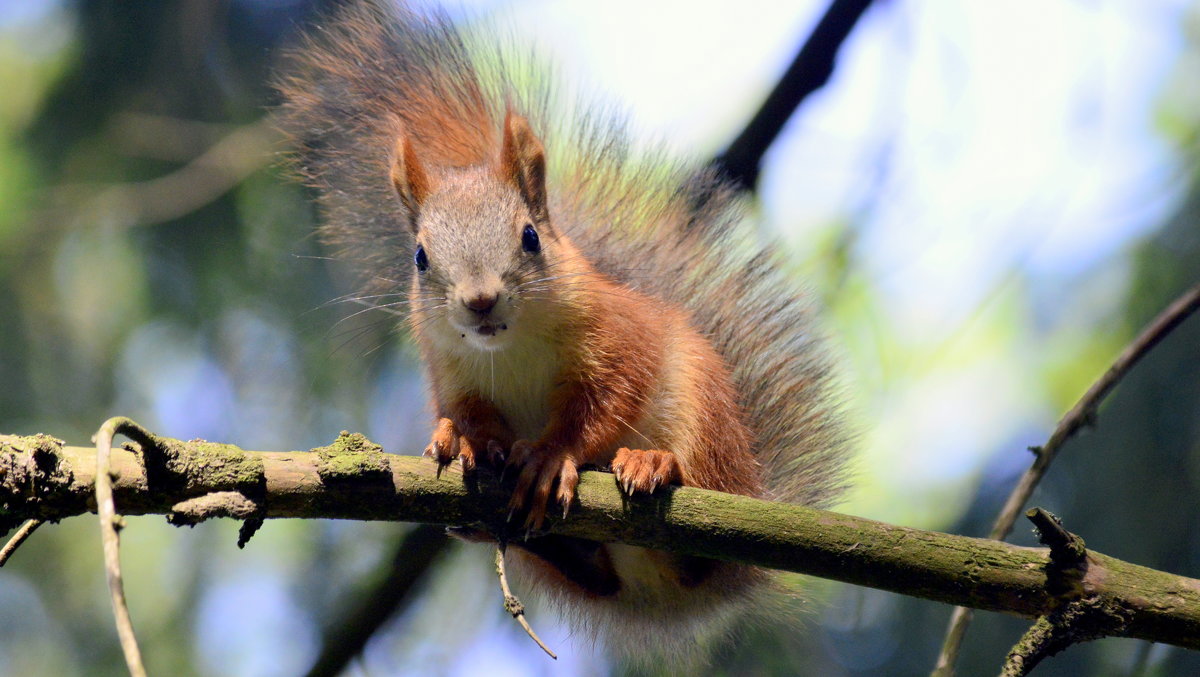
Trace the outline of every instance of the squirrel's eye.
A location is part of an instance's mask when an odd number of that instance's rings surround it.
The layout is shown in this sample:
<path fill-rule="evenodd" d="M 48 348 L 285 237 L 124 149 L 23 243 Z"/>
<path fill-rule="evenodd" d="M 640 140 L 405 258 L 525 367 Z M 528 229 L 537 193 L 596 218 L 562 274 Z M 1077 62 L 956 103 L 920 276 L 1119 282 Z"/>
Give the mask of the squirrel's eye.
<path fill-rule="evenodd" d="M 532 225 L 526 225 L 523 231 L 522 238 L 522 244 L 524 251 L 531 253 L 538 253 L 540 250 L 540 241 L 537 233 Z"/>
<path fill-rule="evenodd" d="M 419 272 L 424 272 L 428 269 L 429 265 L 428 259 L 423 246 L 418 246 L 414 255 L 414 262 Z"/>

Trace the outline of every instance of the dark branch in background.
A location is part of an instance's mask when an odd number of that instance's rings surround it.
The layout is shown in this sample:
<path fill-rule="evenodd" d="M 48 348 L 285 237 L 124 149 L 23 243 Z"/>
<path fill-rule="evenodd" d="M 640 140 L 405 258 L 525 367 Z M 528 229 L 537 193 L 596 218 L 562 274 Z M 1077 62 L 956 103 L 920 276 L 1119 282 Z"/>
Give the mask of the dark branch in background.
<path fill-rule="evenodd" d="M 337 621 L 326 628 L 320 654 L 308 672 L 306 677 L 335 677 L 343 673 L 348 665 L 364 648 L 372 636 L 410 600 L 432 565 L 447 548 L 449 542 L 442 527 L 429 525 L 417 525 L 399 541 L 384 579 L 357 601 L 356 606 L 339 617 Z"/>
<path fill-rule="evenodd" d="M 1048 469 L 1050 464 L 1063 445 L 1084 427 L 1093 424 L 1098 407 L 1112 390 L 1136 364 L 1178 326 L 1200 308 L 1200 283 L 1182 294 L 1146 326 L 1142 331 L 1120 354 L 1103 376 L 1093 384 L 1078 402 L 1060 421 L 1047 442 L 1039 447 L 1031 447 L 1036 458 L 1011 493 L 996 520 L 989 537 L 1001 541 L 1010 533 L 1017 516 Z M 953 611 L 945 639 L 932 677 L 949 677 L 954 674 L 954 668 L 964 635 L 972 615 L 971 609 L 959 607 Z"/>
<path fill-rule="evenodd" d="M 728 180 L 741 191 L 754 191 L 763 156 L 791 115 L 810 94 L 826 84 L 832 74 L 837 52 L 872 0 L 833 0 L 825 13 L 790 65 L 758 111 L 729 147 L 711 161 L 709 167 L 718 177 Z M 339 651 L 333 644 L 335 638 L 327 635 L 321 657 L 308 676 L 337 675 L 389 616 L 396 614 L 398 609 L 387 610 L 383 601 L 372 606 L 371 616 L 378 619 L 378 624 L 367 623 L 349 628 L 337 627 L 343 640 L 350 643 L 352 651 Z M 408 596 L 388 596 L 392 579 L 390 575 L 381 582 L 376 595 L 367 595 L 399 605 L 406 604 Z M 697 204 L 703 204 L 707 195 L 702 191 L 697 197 Z"/>
<path fill-rule="evenodd" d="M 758 180 L 762 158 L 792 114 L 808 96 L 826 84 L 831 76 L 839 49 L 870 4 L 872 0 L 833 0 L 829 7 L 784 74 L 749 123 L 730 145 L 710 162 L 710 167 L 719 178 L 729 181 L 740 191 L 754 191 Z"/>

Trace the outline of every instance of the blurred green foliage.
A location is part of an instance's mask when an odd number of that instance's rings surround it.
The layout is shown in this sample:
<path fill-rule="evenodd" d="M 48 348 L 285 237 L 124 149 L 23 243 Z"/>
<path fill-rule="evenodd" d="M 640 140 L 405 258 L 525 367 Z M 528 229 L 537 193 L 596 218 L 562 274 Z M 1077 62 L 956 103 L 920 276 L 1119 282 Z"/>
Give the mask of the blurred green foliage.
<path fill-rule="evenodd" d="M 271 165 L 278 142 L 258 121 L 272 102 L 268 76 L 275 50 L 314 9 L 311 2 L 136 2 L 78 0 L 24 13 L 0 37 L 0 433 L 47 432 L 81 444 L 108 415 L 125 414 L 168 436 L 208 438 L 262 449 L 302 449 L 326 442 L 343 429 L 362 430 L 390 450 L 414 451 L 425 432 L 424 406 L 413 357 L 397 338 L 393 318 L 330 302 L 350 289 L 345 274 L 313 240 L 310 197 Z M 1020 448 L 1043 441 L 1055 413 L 1065 410 L 1145 321 L 1200 276 L 1200 195 L 1192 152 L 1190 196 L 1157 233 L 1057 289 L 1018 269 L 945 340 L 931 344 L 908 337 L 890 321 L 886 297 L 857 267 L 854 219 L 826 226 L 796 258 L 827 302 L 865 434 L 861 478 L 848 510 L 896 522 L 982 535 L 1027 457 Z M 219 523 L 181 532 L 155 518 L 132 519 L 123 540 L 131 609 L 152 674 L 297 674 L 316 656 L 321 628 L 383 576 L 400 525 L 271 522 L 244 552 L 235 550 L 236 525 Z M 1200 322 L 1192 321 L 1147 359 L 1104 407 L 1098 429 L 1071 443 L 1035 497 L 1099 550 L 1148 566 L 1200 576 Z M 105 590 L 94 521 L 80 518 L 40 530 L 0 574 L 0 673 L 16 675 L 124 674 Z M 713 665 L 715 674 L 920 675 L 931 668 L 949 611 L 946 606 L 811 581 L 817 603 L 805 634 L 756 633 Z M 364 664 L 371 673 L 464 674 L 505 662 L 518 675 L 552 670 L 503 615 L 483 551 L 461 548 L 369 648 Z M 979 470 L 934 477 L 894 440 L 918 435 L 878 421 L 904 421 L 939 401 L 922 397 L 946 383 L 970 385 L 980 418 L 995 415 L 989 397 L 1015 399 L 1020 421 L 984 420 L 994 458 Z M 1200 657 L 1179 650 L 1112 640 L 1072 649 L 1039 669 L 1045 675 L 1200 674 Z M 1162 103 L 1161 130 L 1179 148 L 1195 148 L 1200 134 L 1200 40 L 1193 40 Z M 992 674 L 1025 623 L 991 615 L 978 617 L 968 639 L 961 674 Z M 568 674 L 604 674 L 610 668 L 579 647 L 553 668 Z M 544 613 L 533 622 L 552 644 L 568 642 Z M 1018 542 L 1033 543 L 1019 526 Z"/>

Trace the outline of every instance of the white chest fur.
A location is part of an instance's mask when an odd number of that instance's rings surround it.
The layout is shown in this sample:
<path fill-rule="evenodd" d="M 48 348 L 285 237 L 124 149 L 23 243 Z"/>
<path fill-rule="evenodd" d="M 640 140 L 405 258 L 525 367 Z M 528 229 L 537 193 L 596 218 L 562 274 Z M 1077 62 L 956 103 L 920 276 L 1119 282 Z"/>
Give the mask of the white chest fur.
<path fill-rule="evenodd" d="M 474 350 L 458 353 L 457 360 L 463 384 L 493 404 L 500 412 L 518 439 L 536 439 L 540 437 L 549 419 L 550 400 L 561 370 L 561 360 L 557 349 L 544 340 L 535 337 L 527 340 L 514 342 L 501 350 L 491 351 Z"/>

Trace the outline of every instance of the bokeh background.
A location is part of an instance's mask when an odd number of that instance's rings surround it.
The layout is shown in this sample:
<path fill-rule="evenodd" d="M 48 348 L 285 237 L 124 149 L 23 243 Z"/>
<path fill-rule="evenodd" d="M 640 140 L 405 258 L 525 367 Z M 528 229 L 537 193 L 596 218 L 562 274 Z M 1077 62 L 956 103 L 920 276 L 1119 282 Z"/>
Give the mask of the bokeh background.
<path fill-rule="evenodd" d="M 824 302 L 860 440 L 854 488 L 840 510 L 899 524 L 983 536 L 1008 491 L 1054 423 L 1145 322 L 1200 275 L 1200 8 L 1190 0 L 877 0 L 845 43 L 831 83 L 797 111 L 766 158 L 755 206 L 765 235 L 784 242 L 796 272 Z M 307 449 L 354 429 L 400 453 L 416 453 L 429 431 L 422 384 L 412 352 L 387 319 L 330 301 L 350 290 L 348 273 L 313 240 L 310 198 L 274 166 L 280 144 L 262 118 L 273 102 L 268 75 L 280 49 L 322 4 L 309 0 L 0 0 L 0 433 L 49 433 L 81 445 L 107 416 L 123 413 L 172 438 L 203 437 L 257 449 Z M 386 577 L 406 525 L 324 521 L 268 523 L 243 551 L 235 547 L 237 524 L 215 522 L 184 531 L 147 517 L 130 519 L 122 545 L 131 609 L 151 673 L 178 675 L 297 675 L 310 669 L 331 626 Z M 827 6 L 823 0 L 768 2 L 478 0 L 451 8 L 466 21 L 498 19 L 556 63 L 559 77 L 629 110 L 639 131 L 703 162 L 736 136 Z M 1067 446 L 1034 498 L 1104 553 L 1173 572 L 1200 577 L 1200 320 L 1192 320 L 1140 365 L 1103 408 L 1097 426 Z M 350 675 L 604 675 L 623 671 L 601 652 L 572 641 L 549 609 L 533 607 L 533 624 L 562 657 L 551 664 L 503 612 L 487 549 L 454 544 L 345 671 Z M 94 516 L 42 528 L 0 573 L 0 673 L 8 675 L 119 675 L 124 671 L 108 604 Z M 802 632 L 759 633 L 716 659 L 716 674 L 922 675 L 931 670 L 950 610 L 942 604 L 811 580 L 812 610 Z M 1200 654 L 1129 640 L 1106 640 L 1072 648 L 1038 668 L 1043 675 L 1200 675 Z M 981 613 L 968 633 L 961 674 L 994 674 L 1025 621 Z M 1014 542 L 1034 543 L 1020 524 Z"/>

